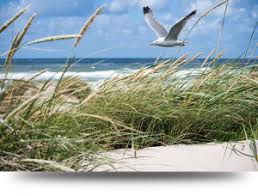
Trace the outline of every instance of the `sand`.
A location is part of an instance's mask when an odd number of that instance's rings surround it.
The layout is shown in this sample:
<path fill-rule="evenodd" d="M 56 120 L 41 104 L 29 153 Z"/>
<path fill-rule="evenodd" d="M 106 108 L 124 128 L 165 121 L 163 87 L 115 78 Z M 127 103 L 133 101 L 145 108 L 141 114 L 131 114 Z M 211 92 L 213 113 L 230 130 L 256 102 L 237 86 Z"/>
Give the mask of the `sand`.
<path fill-rule="evenodd" d="M 184 172 L 193 171 L 197 172 L 216 171 L 226 172 L 245 171 L 258 171 L 258 164 L 253 146 L 249 140 L 244 142 L 240 142 L 228 144 L 225 143 L 221 144 L 188 145 L 178 145 L 163 147 L 156 147 L 148 148 L 136 151 L 136 159 L 135 156 L 135 151 L 127 149 L 116 150 L 105 154 L 107 157 L 114 160 L 113 167 L 107 165 L 99 167 L 94 171 L 111 171 L 132 172 L 136 171 L 141 172 Z M 245 156 L 241 153 L 247 154 Z M 256 142 L 256 147 L 258 143 Z"/>

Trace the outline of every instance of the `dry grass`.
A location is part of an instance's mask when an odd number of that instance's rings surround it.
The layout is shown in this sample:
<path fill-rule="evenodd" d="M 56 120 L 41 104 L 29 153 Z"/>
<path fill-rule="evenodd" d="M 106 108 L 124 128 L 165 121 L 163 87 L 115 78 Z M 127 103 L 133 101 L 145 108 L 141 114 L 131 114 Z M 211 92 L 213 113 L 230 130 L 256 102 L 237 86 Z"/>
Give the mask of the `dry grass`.
<path fill-rule="evenodd" d="M 5 66 L 5 71 L 6 77 L 9 71 L 10 66 L 7 65 L 9 65 L 14 54 L 15 48 L 16 48 L 15 46 L 19 36 L 19 31 L 13 40 L 10 46 L 9 53 L 8 51 L 7 56 L 4 64 Z"/>
<path fill-rule="evenodd" d="M 72 34 L 70 35 L 59 35 L 46 37 L 37 39 L 26 43 L 26 45 L 31 45 L 43 43 L 47 42 L 58 41 L 62 40 L 75 39 L 81 37 L 80 35 L 76 34 Z"/>
<path fill-rule="evenodd" d="M 16 38 L 14 39 L 12 44 L 11 45 L 10 50 L 8 54 L 4 65 L 5 65 L 5 67 L 10 65 L 11 63 L 11 61 L 15 53 L 20 46 L 24 37 L 25 36 L 33 21 L 36 16 L 36 14 L 33 14 L 29 19 L 28 21 L 21 32 L 17 34 Z"/>
<path fill-rule="evenodd" d="M 3 115 L 7 114 L 14 110 L 17 106 L 36 94 L 37 94 L 38 90 L 39 90 L 36 84 L 32 82 L 22 81 L 12 81 L 11 83 L 7 85 L 7 86 L 3 93 L 2 91 L 1 97 L 0 110 L 0 114 Z"/>
<path fill-rule="evenodd" d="M 100 6 L 90 17 L 86 22 L 81 29 L 79 33 L 80 37 L 79 37 L 75 40 L 74 47 L 75 48 L 79 43 L 82 38 L 88 29 L 91 24 L 93 23 L 96 18 L 102 11 L 104 6 Z"/>
<path fill-rule="evenodd" d="M 0 27 L 0 34 L 4 31 L 13 23 L 22 15 L 26 12 L 29 7 L 28 5 L 27 7 L 26 7 L 20 11 L 8 21 L 4 24 L 1 26 Z"/>
<path fill-rule="evenodd" d="M 92 91 L 91 88 L 87 82 L 83 81 L 76 77 L 64 77 L 64 78 L 61 83 L 59 87 L 59 94 L 63 94 L 68 96 L 70 95 L 74 96 L 80 101 L 84 100 L 90 95 Z"/>

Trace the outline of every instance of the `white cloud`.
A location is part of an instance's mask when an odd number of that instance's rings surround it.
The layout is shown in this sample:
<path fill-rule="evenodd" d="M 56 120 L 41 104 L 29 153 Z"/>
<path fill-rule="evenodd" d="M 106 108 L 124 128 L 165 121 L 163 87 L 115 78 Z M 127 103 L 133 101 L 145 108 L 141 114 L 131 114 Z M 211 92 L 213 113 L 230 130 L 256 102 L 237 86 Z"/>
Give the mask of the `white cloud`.
<path fill-rule="evenodd" d="M 162 20 L 171 22 L 175 20 L 174 16 L 170 13 L 169 12 L 165 12 L 167 13 L 160 14 L 159 18 Z"/>
<path fill-rule="evenodd" d="M 258 6 L 257 4 L 256 7 L 255 5 L 251 13 L 253 18 L 257 19 L 258 17 L 258 12 L 257 14 Z"/>
<path fill-rule="evenodd" d="M 92 25 L 95 25 L 94 28 L 101 29 L 102 31 L 106 31 L 111 36 L 120 35 L 120 37 L 131 35 L 134 34 L 132 33 L 139 30 L 135 27 L 139 26 L 133 21 L 132 21 L 130 16 L 126 14 L 120 14 L 119 17 L 117 15 L 111 14 L 103 14 L 96 18 L 96 20 L 94 24 Z M 138 34 L 137 32 L 136 35 Z"/>
<path fill-rule="evenodd" d="M 111 2 L 107 4 L 108 10 L 111 12 L 122 12 L 128 10 L 132 8 L 145 6 L 149 6 L 153 8 L 154 9 L 161 9 L 165 7 L 168 3 L 170 1 L 166 0 L 112 0 Z"/>
<path fill-rule="evenodd" d="M 108 4 L 108 7 L 109 11 L 114 12 L 121 12 L 128 9 L 133 7 L 137 4 L 137 0 L 122 0 L 124 1 L 118 0 L 113 0 L 112 2 Z"/>
<path fill-rule="evenodd" d="M 245 28 L 238 29 L 238 32 L 245 32 L 249 31 L 249 30 L 248 26 L 252 23 L 251 14 L 255 19 L 255 12 L 250 11 L 249 13 L 247 9 L 248 8 L 242 7 L 240 3 L 239 5 L 239 0 L 230 0 L 228 6 L 227 12 L 226 21 L 227 24 L 225 29 L 230 22 L 232 26 L 233 25 L 244 24 Z M 217 8 L 209 13 L 210 17 L 206 17 L 199 23 L 197 31 L 200 33 L 208 35 L 211 32 L 218 30 L 221 26 L 222 22 L 222 18 L 224 14 L 226 4 L 225 4 Z M 201 15 L 205 13 L 208 10 L 220 2 L 222 1 L 220 0 L 196 0 L 190 3 L 190 9 L 187 10 L 188 13 L 190 10 L 197 9 L 198 14 Z"/>
<path fill-rule="evenodd" d="M 12 15 L 18 11 L 19 10 L 27 6 L 28 5 L 30 5 L 29 11 L 27 11 L 31 14 L 32 12 L 36 12 L 38 15 L 43 16 L 51 17 L 54 16 L 81 16 L 85 15 L 94 8 L 95 3 L 88 3 L 87 1 L 83 0 L 61 0 L 63 1 L 57 0 L 19 0 L 18 2 L 14 2 L 10 1 L 3 7 L 5 15 Z"/>
<path fill-rule="evenodd" d="M 81 46 L 90 49 L 98 49 L 98 47 L 116 47 L 116 45 L 122 45 L 129 50 L 134 47 L 142 47 L 154 38 L 155 34 L 150 30 L 142 15 L 142 6 L 150 6 L 153 10 L 156 18 L 168 29 L 179 19 L 194 9 L 198 9 L 198 14 L 201 14 L 222 0 L 183 0 L 179 1 L 173 0 L 82 0 L 43 0 L 16 0 L 16 4 L 14 1 L 9 1 L 6 6 L 0 7 L 0 22 L 4 21 L 14 14 L 17 10 L 31 2 L 32 5 L 29 13 L 18 20 L 14 26 L 14 31 L 21 29 L 26 22 L 30 14 L 35 11 L 39 14 L 25 38 L 24 41 L 54 34 L 77 33 L 87 18 L 86 15 L 90 15 L 100 3 L 106 2 L 104 12 L 98 16 L 87 33 Z M 230 0 L 223 35 L 223 40 L 243 39 L 252 32 L 254 23 L 258 17 L 257 9 L 257 5 L 250 8 L 246 3 L 240 2 L 240 0 Z M 218 34 L 220 29 L 225 6 L 221 7 L 213 11 L 201 21 L 191 34 L 189 38 L 190 43 L 197 44 L 193 46 L 198 48 L 202 47 L 206 49 L 212 47 L 216 44 Z M 184 39 L 184 33 L 188 32 L 198 18 L 198 16 L 190 20 L 180 37 Z M 5 45 L 1 46 L 0 49 L 5 47 L 8 49 L 8 45 L 11 40 L 4 40 L 7 38 L 2 38 Z M 151 48 L 148 52 L 142 52 L 142 54 L 151 54 L 155 55 L 155 49 Z M 11 28 L 6 32 L 10 36 L 13 30 Z M 136 55 L 140 54 L 142 51 L 137 51 Z M 60 49 L 61 47 L 62 42 L 60 42 Z M 51 47 L 59 47 L 59 45 Z M 97 4 L 92 2 L 99 2 Z"/>
<path fill-rule="evenodd" d="M 166 0 L 143 0 L 141 1 L 140 2 L 140 6 L 148 6 L 152 7 L 156 9 L 161 9 L 165 7 L 168 3 L 170 1 Z"/>
<path fill-rule="evenodd" d="M 220 0 L 196 0 L 196 1 L 191 3 L 190 6 L 190 10 L 192 10 L 197 9 L 199 14 L 203 14 L 204 13 L 211 8 L 220 2 L 222 1 Z M 217 16 L 222 16 L 224 13 L 226 4 L 217 8 L 210 13 Z M 233 10 L 232 6 L 233 4 L 230 0 L 228 6 L 227 10 L 227 14 L 229 15 L 232 14 Z"/>

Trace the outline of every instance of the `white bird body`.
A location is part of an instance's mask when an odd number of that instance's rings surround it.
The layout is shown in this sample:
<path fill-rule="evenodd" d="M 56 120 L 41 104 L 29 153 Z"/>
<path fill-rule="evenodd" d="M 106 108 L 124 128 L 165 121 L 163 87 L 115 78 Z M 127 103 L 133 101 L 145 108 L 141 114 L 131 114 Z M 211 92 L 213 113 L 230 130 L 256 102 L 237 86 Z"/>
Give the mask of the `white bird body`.
<path fill-rule="evenodd" d="M 151 43 L 151 45 L 154 45 L 162 47 L 172 47 L 181 46 L 185 46 L 185 42 L 178 40 L 166 40 L 166 39 L 164 36 L 163 38 L 159 38 Z"/>
<path fill-rule="evenodd" d="M 190 19 L 195 15 L 197 11 L 196 10 L 192 12 L 188 15 L 175 24 L 170 30 L 169 32 L 155 19 L 150 8 L 148 6 L 143 8 L 144 16 L 146 21 L 149 26 L 157 35 L 158 39 L 152 42 L 151 45 L 153 45 L 163 47 L 168 47 L 185 46 L 185 44 L 186 42 L 178 40 L 178 37 L 184 27 L 188 21 Z"/>

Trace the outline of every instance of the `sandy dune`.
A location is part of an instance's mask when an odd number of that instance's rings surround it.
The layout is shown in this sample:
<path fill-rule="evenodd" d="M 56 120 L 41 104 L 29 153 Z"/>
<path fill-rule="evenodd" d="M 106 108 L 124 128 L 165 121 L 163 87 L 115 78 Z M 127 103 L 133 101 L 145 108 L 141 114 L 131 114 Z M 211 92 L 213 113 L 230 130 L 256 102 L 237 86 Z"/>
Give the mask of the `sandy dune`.
<path fill-rule="evenodd" d="M 110 158 L 115 160 L 113 167 L 105 165 L 98 168 L 94 171 L 116 171 L 131 172 L 135 171 L 146 172 L 166 172 L 189 171 L 258 171 L 258 162 L 256 161 L 254 149 L 250 141 L 241 142 L 228 144 L 216 144 L 194 145 L 179 145 L 163 147 L 156 147 L 143 149 L 136 152 L 136 159 L 134 150 L 118 150 L 105 154 Z M 256 147 L 258 142 L 256 142 Z"/>

